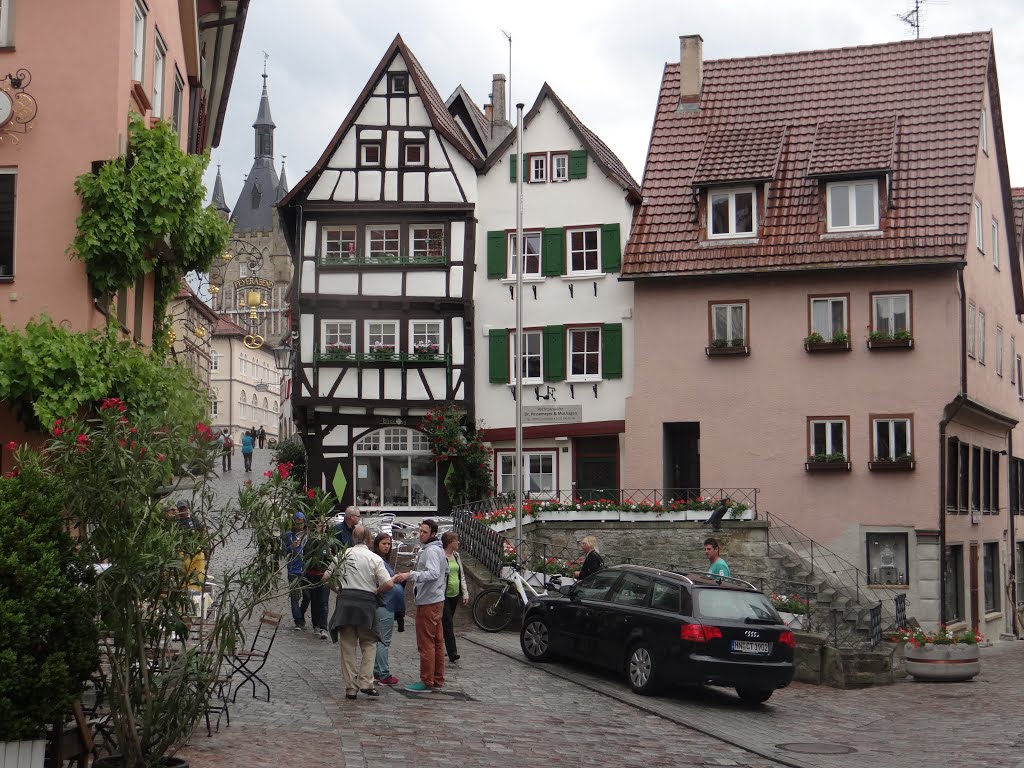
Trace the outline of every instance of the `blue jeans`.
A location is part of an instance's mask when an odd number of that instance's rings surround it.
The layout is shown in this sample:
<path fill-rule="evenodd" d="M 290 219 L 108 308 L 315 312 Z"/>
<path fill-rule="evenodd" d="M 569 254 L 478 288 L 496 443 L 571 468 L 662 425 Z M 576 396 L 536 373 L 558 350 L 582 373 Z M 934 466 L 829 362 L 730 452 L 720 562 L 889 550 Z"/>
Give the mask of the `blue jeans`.
<path fill-rule="evenodd" d="M 305 627 L 305 612 L 311 601 L 311 594 L 310 590 L 306 589 L 306 580 L 302 574 L 288 574 L 289 588 L 289 592 L 292 616 L 295 626 L 301 627 Z M 299 580 L 298 588 L 294 582 Z"/>
<path fill-rule="evenodd" d="M 377 615 L 380 626 L 380 635 L 381 639 L 377 644 L 374 668 L 374 677 L 378 679 L 384 679 L 390 676 L 389 659 L 389 652 L 394 622 L 394 614 L 390 611 L 383 607 L 377 607 Z"/>

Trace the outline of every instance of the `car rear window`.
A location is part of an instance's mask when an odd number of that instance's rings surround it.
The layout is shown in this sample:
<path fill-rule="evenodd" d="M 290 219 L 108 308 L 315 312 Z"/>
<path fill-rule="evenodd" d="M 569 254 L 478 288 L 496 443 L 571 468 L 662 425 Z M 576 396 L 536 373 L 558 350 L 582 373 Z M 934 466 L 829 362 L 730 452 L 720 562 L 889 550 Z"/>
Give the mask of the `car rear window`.
<path fill-rule="evenodd" d="M 781 621 L 766 596 L 761 593 L 721 589 L 705 589 L 696 590 L 697 613 L 701 618 L 743 621 L 748 618 L 755 619 Z"/>

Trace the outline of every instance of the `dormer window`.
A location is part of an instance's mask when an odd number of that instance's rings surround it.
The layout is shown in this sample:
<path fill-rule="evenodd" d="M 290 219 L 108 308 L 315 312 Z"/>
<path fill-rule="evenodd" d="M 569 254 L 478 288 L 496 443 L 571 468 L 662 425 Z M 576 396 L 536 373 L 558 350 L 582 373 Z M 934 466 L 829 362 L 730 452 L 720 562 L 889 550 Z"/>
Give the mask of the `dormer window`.
<path fill-rule="evenodd" d="M 878 184 L 876 180 L 849 181 L 827 183 L 827 227 L 829 232 L 875 230 L 879 229 L 879 211 Z"/>
<path fill-rule="evenodd" d="M 712 190 L 708 195 L 708 238 L 751 237 L 755 235 L 757 227 L 755 203 L 756 196 L 754 188 L 743 188 L 731 190 Z"/>

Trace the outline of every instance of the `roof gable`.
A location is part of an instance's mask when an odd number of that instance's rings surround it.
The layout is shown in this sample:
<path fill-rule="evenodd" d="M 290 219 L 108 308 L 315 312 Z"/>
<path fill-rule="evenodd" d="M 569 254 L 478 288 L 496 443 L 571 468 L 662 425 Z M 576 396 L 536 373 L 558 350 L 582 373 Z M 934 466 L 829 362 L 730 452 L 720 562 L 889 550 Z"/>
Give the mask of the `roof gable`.
<path fill-rule="evenodd" d="M 528 129 L 531 122 L 537 116 L 544 101 L 550 99 L 570 129 L 600 168 L 624 189 L 633 202 L 640 202 L 640 186 L 632 176 L 615 153 L 569 109 L 545 81 L 529 112 L 524 117 L 524 129 Z M 515 142 L 517 131 L 513 129 L 488 157 L 484 166 L 485 172 L 498 162 Z"/>
<path fill-rule="evenodd" d="M 447 140 L 472 165 L 480 165 L 483 159 L 456 123 L 446 106 L 444 101 L 414 55 L 398 34 L 393 41 L 372 74 L 344 120 L 313 167 L 278 203 L 279 207 L 289 206 L 297 196 L 304 195 L 313 187 L 330 162 L 344 139 L 366 107 L 369 100 L 385 79 L 392 63 L 399 57 L 404 62 L 417 94 L 428 117 L 431 127 Z"/>
<path fill-rule="evenodd" d="M 991 33 L 986 32 L 861 47 L 705 62 L 699 110 L 679 111 L 679 63 L 666 64 L 647 160 L 642 205 L 624 255 L 623 276 L 670 274 L 707 274 L 762 269 L 796 269 L 963 260 L 966 245 L 978 142 L 980 111 L 993 57 Z M 781 128 L 786 132 L 779 163 L 768 187 L 768 199 L 755 244 L 704 244 L 694 180 L 709 136 L 724 130 L 756 129 L 765 132 Z M 825 237 L 821 175 L 877 172 L 891 168 L 879 237 Z"/>

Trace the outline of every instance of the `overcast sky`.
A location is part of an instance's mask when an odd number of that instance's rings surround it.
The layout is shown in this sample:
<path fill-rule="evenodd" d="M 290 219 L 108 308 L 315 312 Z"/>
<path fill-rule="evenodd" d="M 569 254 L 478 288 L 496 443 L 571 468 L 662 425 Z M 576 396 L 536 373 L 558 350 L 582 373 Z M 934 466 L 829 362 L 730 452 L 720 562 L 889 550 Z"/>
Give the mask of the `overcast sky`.
<path fill-rule="evenodd" d="M 206 182 L 211 190 L 217 163 L 221 163 L 228 205 L 233 208 L 253 158 L 253 129 L 261 91 L 264 52 L 270 55 L 267 66 L 278 167 L 283 154 L 290 184 L 296 184 L 321 154 L 396 34 L 401 34 L 444 99 L 461 83 L 478 105 L 488 102 L 492 74 L 509 72 L 509 45 L 501 30 L 512 34 L 512 105 L 521 100 L 529 107 L 546 80 L 570 108 L 615 151 L 640 182 L 664 63 L 678 60 L 680 34 L 701 34 L 705 59 L 730 58 L 911 39 L 913 31 L 898 18 L 914 8 L 913 0 L 659 0 L 569 2 L 554 0 L 520 0 L 516 3 L 482 3 L 477 0 L 388 0 L 371 4 L 337 0 L 251 0 L 219 149 L 215 149 Z M 993 29 L 1010 173 L 1013 185 L 1024 185 L 1024 106 L 1019 86 L 1024 80 L 1024 14 L 1020 0 L 927 0 L 922 6 L 922 37 Z"/>

